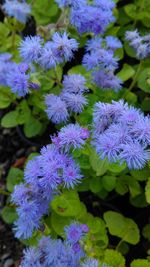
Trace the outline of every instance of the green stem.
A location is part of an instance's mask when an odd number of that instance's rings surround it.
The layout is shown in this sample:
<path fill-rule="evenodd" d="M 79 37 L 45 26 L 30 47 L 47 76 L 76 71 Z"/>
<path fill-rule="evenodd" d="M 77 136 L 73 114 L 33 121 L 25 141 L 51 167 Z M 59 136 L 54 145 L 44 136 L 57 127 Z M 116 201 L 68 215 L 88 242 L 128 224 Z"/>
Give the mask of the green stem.
<path fill-rule="evenodd" d="M 128 89 L 128 91 L 131 91 L 135 85 L 137 81 L 137 79 L 142 67 L 142 62 L 141 60 L 138 66 L 137 70 L 131 83 Z"/>

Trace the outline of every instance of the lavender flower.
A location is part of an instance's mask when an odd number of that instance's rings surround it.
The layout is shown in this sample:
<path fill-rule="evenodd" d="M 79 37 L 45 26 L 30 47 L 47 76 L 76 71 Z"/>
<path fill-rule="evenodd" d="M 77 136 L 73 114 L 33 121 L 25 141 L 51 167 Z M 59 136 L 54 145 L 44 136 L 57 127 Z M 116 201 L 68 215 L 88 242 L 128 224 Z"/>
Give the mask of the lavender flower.
<path fill-rule="evenodd" d="M 19 49 L 20 53 L 20 56 L 28 63 L 36 62 L 37 63 L 41 55 L 42 49 L 42 39 L 38 36 L 31 37 L 27 36 L 23 41 L 21 41 Z"/>
<path fill-rule="evenodd" d="M 90 258 L 86 260 L 81 266 L 82 267 L 99 267 L 99 264 L 97 260 L 95 259 Z M 106 266 L 101 266 L 104 267 Z"/>
<path fill-rule="evenodd" d="M 62 100 L 66 103 L 67 108 L 71 111 L 77 113 L 81 113 L 83 110 L 85 105 L 86 106 L 88 104 L 87 99 L 81 94 L 66 93 L 64 91 L 61 95 Z"/>
<path fill-rule="evenodd" d="M 64 230 L 66 235 L 67 241 L 68 243 L 72 245 L 78 242 L 82 239 L 83 235 L 82 229 L 80 224 L 76 222 L 71 224 L 70 225 L 65 227 Z"/>
<path fill-rule="evenodd" d="M 87 88 L 85 84 L 86 84 L 86 80 L 83 75 L 77 74 L 69 74 L 71 75 L 66 75 L 64 76 L 63 83 L 64 91 L 68 93 L 76 93 L 74 94 L 81 93 L 79 94 L 86 92 L 87 90 Z"/>
<path fill-rule="evenodd" d="M 122 45 L 121 41 L 117 38 L 113 36 L 107 36 L 105 39 L 106 43 L 106 47 L 109 49 L 113 50 L 113 51 L 122 47 Z"/>
<path fill-rule="evenodd" d="M 76 6 L 78 7 L 74 6 L 71 9 L 70 21 L 73 26 L 75 26 L 80 34 L 88 32 L 92 32 L 95 34 L 102 34 L 110 23 L 114 21 L 114 17 L 112 13 L 112 9 L 114 8 L 114 4 L 113 1 L 109 1 L 109 4 L 102 2 L 98 1 L 94 1 L 92 5 L 90 5 L 87 3 L 80 5 Z"/>
<path fill-rule="evenodd" d="M 122 87 L 122 82 L 117 76 L 116 77 L 112 71 L 108 71 L 101 70 L 93 72 L 93 81 L 97 86 L 103 90 L 113 89 L 114 91 L 118 92 Z"/>
<path fill-rule="evenodd" d="M 147 150 L 147 146 L 149 145 L 149 134 L 150 120 L 148 116 L 144 118 L 144 114 L 139 110 L 130 106 L 122 101 L 117 102 L 113 101 L 111 104 L 107 104 L 99 102 L 95 104 L 94 110 L 93 123 L 93 138 L 92 143 L 101 159 L 107 158 L 110 162 L 119 162 L 121 163 L 126 162 L 127 166 L 131 169 L 142 169 L 150 158 L 150 150 Z"/>
<path fill-rule="evenodd" d="M 121 145 L 122 151 L 119 156 L 120 160 L 124 162 L 125 160 L 127 164 L 129 168 L 130 169 L 142 169 L 145 165 L 148 160 L 150 160 L 150 150 L 145 150 L 145 146 L 141 145 L 138 141 L 133 141 L 126 144 L 123 144 Z"/>
<path fill-rule="evenodd" d="M 129 41 L 130 46 L 132 46 L 136 53 L 137 58 L 141 60 L 142 59 L 143 59 L 149 56 L 150 52 L 150 35 L 140 36 L 140 35 L 137 29 L 134 31 L 127 31 L 125 37 L 126 40 Z"/>
<path fill-rule="evenodd" d="M 26 72 L 26 68 L 25 67 L 24 69 L 22 64 L 18 65 L 17 67 L 17 65 L 8 72 L 7 77 L 7 86 L 11 87 L 11 91 L 21 97 L 22 97 L 29 93 L 29 81 L 30 75 L 25 73 Z"/>
<path fill-rule="evenodd" d="M 80 148 L 84 145 L 86 140 L 89 136 L 89 133 L 87 129 L 86 128 L 86 132 L 84 128 L 83 128 L 78 124 L 68 124 L 68 125 L 62 128 L 61 129 L 58 135 L 59 143 L 60 147 L 65 149 L 65 151 L 69 151 L 72 148 L 77 149 L 75 148 Z"/>
<path fill-rule="evenodd" d="M 31 12 L 31 8 L 30 5 L 24 2 L 21 2 L 17 0 L 5 0 L 5 2 L 2 6 L 2 7 L 8 16 L 10 16 L 14 17 L 19 21 L 22 23 L 26 23 L 27 18 Z"/>
<path fill-rule="evenodd" d="M 65 32 L 62 34 L 56 32 L 56 33 L 53 34 L 52 39 L 55 51 L 57 57 L 62 57 L 66 61 L 70 60 L 73 56 L 73 52 L 77 50 L 78 48 L 78 44 L 76 40 L 72 38 L 70 39 L 69 40 L 68 34 Z"/>
<path fill-rule="evenodd" d="M 46 111 L 48 118 L 52 120 L 52 122 L 57 123 L 55 124 L 61 123 L 67 121 L 67 120 L 69 116 L 67 109 L 66 103 L 58 96 L 57 96 L 53 94 L 48 94 L 50 95 L 46 95 L 45 100 L 46 107 Z"/>
<path fill-rule="evenodd" d="M 54 240 L 48 237 L 44 237 L 39 241 L 37 249 L 36 247 L 31 247 L 28 249 L 24 251 L 24 254 L 20 267 L 30 267 L 28 266 L 35 267 L 54 266 L 61 267 L 63 266 L 68 267 L 73 266 L 71 267 L 76 267 L 80 265 L 80 258 L 81 258 L 78 253 L 74 253 L 71 247 L 66 245 L 65 242 L 61 241 L 60 239 Z"/>
<path fill-rule="evenodd" d="M 49 41 L 50 42 L 45 43 L 44 47 L 42 48 L 40 58 L 39 57 L 38 62 L 43 68 L 48 69 L 50 69 L 56 67 L 57 64 L 63 61 L 62 60 L 59 56 L 59 58 L 55 55 L 56 53 L 56 51 L 55 51 L 53 42 Z"/>

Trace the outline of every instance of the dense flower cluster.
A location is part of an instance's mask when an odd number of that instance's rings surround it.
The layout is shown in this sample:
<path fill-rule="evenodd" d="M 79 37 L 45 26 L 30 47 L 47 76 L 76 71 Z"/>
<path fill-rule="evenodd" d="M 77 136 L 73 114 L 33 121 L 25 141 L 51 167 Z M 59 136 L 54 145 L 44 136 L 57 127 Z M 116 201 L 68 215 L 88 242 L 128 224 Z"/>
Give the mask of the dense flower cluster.
<path fill-rule="evenodd" d="M 121 163 L 126 162 L 127 166 L 131 169 L 142 169 L 150 158 L 150 150 L 145 149 L 150 145 L 150 117 L 144 115 L 141 111 L 127 104 L 121 100 L 118 102 L 113 101 L 109 104 L 99 102 L 95 104 L 94 108 L 93 119 L 93 139 L 92 143 L 94 146 L 101 159 L 107 157 L 110 162 L 119 162 Z"/>
<path fill-rule="evenodd" d="M 27 18 L 31 12 L 31 8 L 29 4 L 25 3 L 25 1 L 23 2 L 21 2 L 17 0 L 5 0 L 5 2 L 2 6 L 3 10 L 5 11 L 8 16 L 14 17 L 19 21 L 22 23 L 26 23 Z"/>
<path fill-rule="evenodd" d="M 110 0 L 104 1 L 106 0 L 94 0 L 92 4 L 89 4 L 88 1 L 84 0 L 56 0 L 60 8 L 70 6 L 70 23 L 77 29 L 80 34 L 88 32 L 92 32 L 95 34 L 103 34 L 109 24 L 115 21 L 115 19 L 113 15 L 113 10 L 115 6 L 115 5 L 114 1 Z"/>
<path fill-rule="evenodd" d="M 120 41 L 115 37 L 111 36 L 107 36 L 105 39 L 99 38 L 101 37 L 96 37 L 88 41 L 87 44 L 86 49 L 87 53 L 84 55 L 83 60 L 83 64 L 86 68 L 88 70 L 92 70 L 93 82 L 97 84 L 97 86 L 103 89 L 113 89 L 117 92 L 121 87 L 121 80 L 117 77 L 116 77 L 114 73 L 115 71 L 118 67 L 118 60 L 119 59 L 114 56 L 114 51 L 117 49 L 122 47 L 122 45 Z"/>
<path fill-rule="evenodd" d="M 150 34 L 144 36 L 140 36 L 139 32 L 137 31 L 139 30 L 136 30 L 132 31 L 128 31 L 127 30 L 126 35 L 125 37 L 127 41 L 129 41 L 130 46 L 132 46 L 136 52 L 136 54 L 137 58 L 142 59 L 143 59 L 149 56 L 150 54 Z"/>
<path fill-rule="evenodd" d="M 52 122 L 56 123 L 66 122 L 69 117 L 70 112 L 81 113 L 84 107 L 88 103 L 86 98 L 83 94 L 87 91 L 86 82 L 85 78 L 81 75 L 77 74 L 71 74 L 73 75 L 68 75 L 64 76 L 63 84 L 63 88 L 61 94 L 58 96 L 51 94 L 46 95 L 45 100 L 46 107 L 46 111 L 48 118 L 52 120 Z"/>
<path fill-rule="evenodd" d="M 77 50 L 78 46 L 78 44 L 76 40 L 68 37 L 68 35 L 66 32 L 62 33 L 63 34 L 55 32 L 52 37 L 52 41 L 47 41 L 44 45 L 42 38 L 38 36 L 31 37 L 27 37 L 21 42 L 19 50 L 20 50 L 20 55 L 23 59 L 25 61 L 28 63 L 38 63 L 42 68 L 46 69 L 50 69 L 56 67 L 56 65 L 64 62 L 70 60 L 73 56 L 73 52 Z"/>
<path fill-rule="evenodd" d="M 20 97 L 24 97 L 25 95 L 29 93 L 30 89 L 38 89 L 39 87 L 39 85 L 35 83 L 32 82 L 31 79 L 29 72 L 29 65 L 23 62 L 19 64 L 16 63 L 11 60 L 12 55 L 8 53 L 2 53 L 4 54 L 0 54 L 0 85 L 10 87 L 12 92 L 16 94 Z"/>
<path fill-rule="evenodd" d="M 79 166 L 76 163 L 71 156 L 61 151 L 53 144 L 45 146 L 41 150 L 40 155 L 29 161 L 26 166 L 24 176 L 25 183 L 16 186 L 14 191 L 12 195 L 12 200 L 17 206 L 17 211 L 19 218 L 15 223 L 16 229 L 16 236 L 20 238 L 29 238 L 32 234 L 33 230 L 40 228 L 40 220 L 42 216 L 48 212 L 49 204 L 54 194 L 58 191 L 60 186 L 68 188 L 72 188 L 81 181 L 82 177 Z"/>
<path fill-rule="evenodd" d="M 82 148 L 82 147 L 85 143 L 86 139 L 89 138 L 89 133 L 88 129 L 84 128 L 82 128 L 79 124 L 75 123 L 77 124 L 68 124 L 68 125 L 61 128 L 60 132 L 59 132 L 57 137 L 54 136 L 52 139 L 53 143 L 58 147 L 66 152 L 69 152 L 70 150 L 71 149 Z"/>
<path fill-rule="evenodd" d="M 105 264 L 99 263 L 97 259 L 92 258 L 88 258 L 84 250 L 84 236 L 86 239 L 86 233 L 88 233 L 89 229 L 86 225 L 81 224 L 77 222 L 71 224 L 64 229 L 66 233 L 66 239 L 63 241 L 59 239 L 54 240 L 49 237 L 43 237 L 39 241 L 37 247 L 30 247 L 24 251 L 23 259 L 19 267 L 111 267 Z M 80 246 L 75 245 L 74 241 L 80 242 L 82 239 L 82 245 L 78 244 Z"/>

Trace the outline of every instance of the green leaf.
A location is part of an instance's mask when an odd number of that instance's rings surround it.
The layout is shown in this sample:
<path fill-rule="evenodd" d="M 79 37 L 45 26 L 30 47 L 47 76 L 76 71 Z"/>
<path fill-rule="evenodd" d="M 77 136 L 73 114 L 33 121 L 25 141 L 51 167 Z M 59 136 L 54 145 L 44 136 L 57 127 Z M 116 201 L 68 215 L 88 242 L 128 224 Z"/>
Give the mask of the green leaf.
<path fill-rule="evenodd" d="M 146 184 L 145 190 L 145 194 L 147 203 L 149 203 L 150 205 L 150 178 L 149 178 Z"/>
<path fill-rule="evenodd" d="M 141 109 L 144 111 L 149 112 L 150 108 L 150 98 L 146 97 L 145 97 L 141 104 Z"/>
<path fill-rule="evenodd" d="M 148 260 L 144 259 L 138 259 L 134 260 L 131 264 L 130 267 L 150 267 L 150 262 Z"/>
<path fill-rule="evenodd" d="M 1 213 L 2 218 L 6 223 L 11 224 L 17 219 L 17 214 L 15 210 L 15 208 L 5 206 L 2 210 Z"/>
<path fill-rule="evenodd" d="M 26 100 L 22 100 L 19 105 L 18 105 L 16 110 L 17 110 L 18 114 L 18 118 L 17 119 L 19 125 L 20 123 L 20 125 L 25 123 L 29 120 L 31 113 L 31 111 Z"/>
<path fill-rule="evenodd" d="M 65 192 L 58 196 L 55 196 L 51 203 L 52 208 L 58 215 L 66 217 L 75 216 L 77 217 L 80 213 L 82 210 L 82 204 L 79 199 L 79 197 L 76 191 L 65 191 Z"/>
<path fill-rule="evenodd" d="M 124 9 L 127 15 L 133 19 L 135 19 L 137 16 L 137 6 L 134 4 L 128 4 L 126 5 L 125 5 Z"/>
<path fill-rule="evenodd" d="M 122 256 L 120 252 L 110 249 L 106 249 L 104 252 L 104 258 L 103 260 L 104 264 L 108 264 L 109 266 L 116 267 L 125 267 L 125 260 L 123 256 Z"/>
<path fill-rule="evenodd" d="M 17 121 L 18 117 L 18 112 L 16 111 L 12 111 L 4 115 L 1 121 L 1 126 L 7 128 L 9 128 L 14 127 L 18 125 L 18 119 Z"/>
<path fill-rule="evenodd" d="M 135 72 L 135 70 L 129 65 L 125 63 L 123 66 L 122 70 L 116 75 L 124 82 L 128 80 L 129 79 L 134 76 Z"/>
<path fill-rule="evenodd" d="M 124 216 L 119 213 L 111 211 L 109 211 L 104 213 L 104 219 L 109 230 L 110 234 L 121 238 L 122 240 L 134 245 L 138 243 L 140 239 L 140 237 L 139 230 L 137 225 L 132 219 L 124 217 Z"/>
<path fill-rule="evenodd" d="M 138 78 L 138 87 L 144 91 L 145 92 L 150 93 L 150 68 L 145 68 L 140 74 Z"/>
<path fill-rule="evenodd" d="M 126 169 L 126 163 L 121 164 L 118 162 L 116 163 L 109 163 L 108 168 L 108 170 L 114 173 L 119 173 Z"/>
<path fill-rule="evenodd" d="M 4 87 L 1 88 L 0 86 L 0 108 L 2 109 L 7 107 L 11 104 L 12 100 L 12 99 L 10 92 L 6 89 L 8 88 L 2 88 Z"/>
<path fill-rule="evenodd" d="M 130 171 L 131 175 L 137 180 L 140 181 L 144 181 L 148 179 L 150 175 L 150 171 L 148 167 L 143 168 L 145 169 L 139 170 L 134 170 Z"/>
<path fill-rule="evenodd" d="M 91 177 L 90 179 L 89 188 L 93 193 L 97 193 L 101 190 L 103 186 L 100 179 L 98 178 L 100 177 Z"/>
<path fill-rule="evenodd" d="M 41 132 L 42 128 L 42 123 L 37 119 L 36 119 L 32 116 L 31 115 L 29 119 L 24 125 L 24 131 L 25 135 L 29 138 L 33 137 L 37 135 Z"/>
<path fill-rule="evenodd" d="M 7 178 L 6 177 L 7 183 L 7 187 L 8 191 L 12 192 L 14 188 L 14 186 L 20 183 L 21 183 L 21 182 L 23 179 L 23 171 L 17 168 L 13 168 L 13 166 L 9 171 Z"/>
<path fill-rule="evenodd" d="M 70 217 L 64 217 L 60 216 L 54 212 L 53 211 L 50 217 L 51 223 L 51 224 L 54 230 L 58 235 L 63 237 L 64 235 L 64 227 L 68 225 L 72 222 L 73 219 Z"/>
<path fill-rule="evenodd" d="M 101 160 L 97 154 L 95 150 L 91 150 L 90 156 L 89 159 L 91 165 L 93 169 L 96 173 L 97 176 L 101 176 L 107 171 L 108 167 L 108 163 L 106 159 L 105 160 Z"/>
<path fill-rule="evenodd" d="M 102 179 L 102 183 L 104 188 L 109 192 L 113 190 L 115 188 L 116 184 L 116 177 L 115 176 L 111 176 L 105 175 L 107 176 L 103 176 Z"/>
<path fill-rule="evenodd" d="M 143 229 L 142 233 L 145 238 L 146 240 L 147 238 L 150 242 L 150 223 L 149 223 L 145 225 Z"/>

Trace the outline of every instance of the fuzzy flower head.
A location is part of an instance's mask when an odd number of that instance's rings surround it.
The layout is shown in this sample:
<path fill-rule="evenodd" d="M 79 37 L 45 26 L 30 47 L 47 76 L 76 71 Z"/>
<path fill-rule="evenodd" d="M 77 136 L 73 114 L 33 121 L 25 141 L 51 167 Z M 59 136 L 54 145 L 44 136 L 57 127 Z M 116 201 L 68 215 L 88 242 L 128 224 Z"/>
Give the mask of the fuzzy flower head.
<path fill-rule="evenodd" d="M 22 41 L 21 41 L 19 49 L 20 53 L 20 55 L 27 63 L 38 62 L 39 58 L 41 54 L 42 48 L 42 39 L 38 36 L 33 36 L 35 37 L 29 36 L 31 37 L 27 36 L 29 37 L 24 37 L 26 38 Z"/>
<path fill-rule="evenodd" d="M 39 58 L 38 62 L 42 67 L 46 69 L 50 69 L 56 67 L 57 64 L 60 63 L 60 58 L 57 57 L 55 51 L 54 47 L 53 42 L 49 41 L 50 42 L 45 43 L 44 47 L 42 48 L 40 57 Z"/>
<path fill-rule="evenodd" d="M 149 138 L 150 140 L 149 131 L 149 125 L 150 121 L 149 116 L 144 117 L 144 114 L 140 110 L 130 106 L 122 100 L 117 102 L 113 100 L 111 104 L 103 103 L 99 102 L 95 104 L 93 116 L 93 132 L 92 143 L 101 159 L 107 158 L 109 162 L 115 162 L 126 163 L 129 169 L 142 169 L 146 164 L 150 156 L 150 151 L 146 148 L 150 145 Z"/>
<path fill-rule="evenodd" d="M 73 6 L 71 7 L 76 7 L 76 8 L 80 6 L 81 5 L 82 5 L 86 4 L 86 0 L 55 0 L 55 1 L 58 5 L 60 8 L 71 6 L 69 7 Z"/>
<path fill-rule="evenodd" d="M 52 39 L 56 55 L 61 58 L 62 56 L 66 61 L 70 60 L 73 56 L 73 52 L 77 50 L 78 48 L 78 44 L 76 40 L 72 38 L 69 38 L 67 33 L 65 32 L 62 34 L 56 32 L 56 33 L 53 34 Z"/>
<path fill-rule="evenodd" d="M 118 77 L 114 75 L 114 73 L 110 71 L 101 70 L 93 72 L 93 81 L 100 89 L 105 90 L 113 89 L 116 93 L 117 92 L 122 88 L 122 82 Z"/>
<path fill-rule="evenodd" d="M 145 165 L 148 160 L 150 160 L 150 150 L 145 150 L 145 147 L 142 145 L 137 141 L 133 141 L 126 144 L 122 144 L 121 147 L 122 151 L 119 156 L 121 161 L 126 161 L 127 165 L 128 165 L 129 169 L 142 169 Z"/>
<path fill-rule="evenodd" d="M 82 267 L 99 267 L 99 263 L 96 259 L 92 258 L 90 258 L 86 260 L 81 266 Z M 102 267 L 104 267 L 103 265 Z"/>
<path fill-rule="evenodd" d="M 7 77 L 7 84 L 11 89 L 12 92 L 17 94 L 19 97 L 23 97 L 27 94 L 29 93 L 29 81 L 30 75 L 28 74 L 26 74 L 27 67 L 26 63 L 25 65 L 19 64 L 21 65 L 16 66 L 8 72 Z"/>
<path fill-rule="evenodd" d="M 86 97 L 81 94 L 76 94 L 72 93 L 62 92 L 61 97 L 64 101 L 65 102 L 68 109 L 73 112 L 77 113 L 81 113 L 86 105 L 88 104 Z"/>
<path fill-rule="evenodd" d="M 79 93 L 83 93 L 87 91 L 86 83 L 86 79 L 82 75 L 78 74 L 71 74 L 69 75 L 65 75 L 63 81 L 63 87 L 65 92 L 71 93 L 75 93 L 75 94 Z"/>
<path fill-rule="evenodd" d="M 57 124 L 59 123 L 66 122 L 68 118 L 69 114 L 68 113 L 66 104 L 60 97 L 53 94 L 48 94 L 45 98 L 46 110 L 45 110 L 49 119 L 53 121 L 52 122 Z"/>
<path fill-rule="evenodd" d="M 127 31 L 125 37 L 126 40 L 129 41 L 129 45 L 135 50 L 137 58 L 140 59 L 140 60 L 145 58 L 149 56 L 150 54 L 150 36 L 149 34 L 144 36 L 140 36 L 140 35 L 137 29 L 134 31 Z"/>
<path fill-rule="evenodd" d="M 83 234 L 82 229 L 80 224 L 75 222 L 76 223 L 73 223 L 70 225 L 64 228 L 66 236 L 67 242 L 71 244 L 74 244 L 80 241 L 83 236 Z"/>
<path fill-rule="evenodd" d="M 85 143 L 86 140 L 89 136 L 89 132 L 83 128 L 78 124 L 68 124 L 68 125 L 62 128 L 61 129 L 58 135 L 59 140 L 59 144 L 61 148 L 62 148 L 66 151 L 68 151 L 72 148 L 74 149 L 78 148 L 82 148 L 82 147 Z"/>
<path fill-rule="evenodd" d="M 15 17 L 16 19 L 22 23 L 26 23 L 27 18 L 31 12 L 31 8 L 30 5 L 24 2 L 21 2 L 17 0 L 5 0 L 5 2 L 2 6 L 3 10 L 5 11 L 7 15 L 11 17 Z"/>

